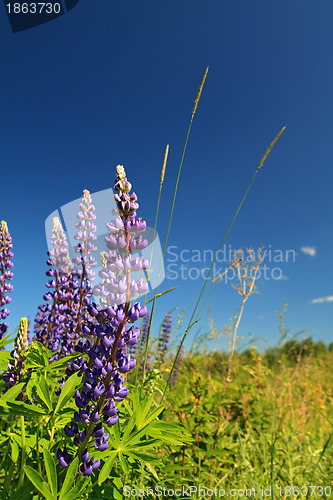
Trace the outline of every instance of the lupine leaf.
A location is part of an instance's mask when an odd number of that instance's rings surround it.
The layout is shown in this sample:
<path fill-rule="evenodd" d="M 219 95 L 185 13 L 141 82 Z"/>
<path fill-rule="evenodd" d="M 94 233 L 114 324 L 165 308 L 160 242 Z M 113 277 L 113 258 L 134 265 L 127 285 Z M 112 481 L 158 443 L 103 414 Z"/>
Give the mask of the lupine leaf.
<path fill-rule="evenodd" d="M 59 500 L 64 500 L 68 497 L 66 497 L 66 493 L 68 492 L 71 487 L 75 477 L 78 467 L 79 462 L 78 457 L 76 457 L 71 464 L 68 469 L 61 489 L 60 494 Z"/>
<path fill-rule="evenodd" d="M 72 354 L 58 360 L 54 361 L 49 365 L 48 370 L 48 371 L 52 371 L 57 370 L 61 368 L 67 367 L 68 363 L 79 357 L 83 356 L 81 352 L 77 352 Z"/>
<path fill-rule="evenodd" d="M 126 459 L 121 452 L 118 455 L 119 460 L 121 467 L 126 475 L 127 474 L 128 474 L 130 469 L 129 468 L 128 463 Z"/>
<path fill-rule="evenodd" d="M 90 477 L 87 477 L 81 476 L 77 483 L 66 495 L 66 500 L 75 500 L 79 497 L 78 496 L 86 487 L 90 480 Z"/>
<path fill-rule="evenodd" d="M 43 401 L 49 410 L 51 411 L 52 407 L 52 405 L 49 393 L 48 387 L 45 380 L 43 376 L 40 376 L 38 385 L 37 386 L 37 393 Z"/>
<path fill-rule="evenodd" d="M 41 343 L 37 342 L 33 342 L 30 347 L 28 353 L 27 357 L 25 361 L 25 368 L 35 367 L 46 368 L 49 364 L 49 358 L 52 354 L 52 352 L 44 347 Z"/>
<path fill-rule="evenodd" d="M 11 358 L 10 353 L 9 351 L 0 351 L 0 370 L 6 371 L 8 363 Z"/>
<path fill-rule="evenodd" d="M 20 401 L 15 401 L 17 402 L 8 402 L 7 404 L 8 408 L 18 415 L 29 416 L 37 416 L 46 415 L 45 411 L 42 409 L 34 405 L 29 405 L 25 403 Z"/>
<path fill-rule="evenodd" d="M 67 404 L 80 384 L 82 380 L 79 374 L 75 373 L 69 377 L 61 391 L 61 393 L 57 403 L 57 405 L 54 412 L 55 415 L 59 413 Z"/>
<path fill-rule="evenodd" d="M 146 434 L 147 434 L 151 427 L 153 427 L 154 423 L 151 423 L 147 425 L 142 429 L 132 434 L 127 440 L 127 445 L 131 444 L 129 443 L 134 443 L 139 441 L 140 437 Z"/>
<path fill-rule="evenodd" d="M 15 440 L 11 439 L 10 446 L 11 444 L 11 457 L 13 462 L 16 463 L 18 459 L 19 453 L 19 448 L 17 443 Z"/>
<path fill-rule="evenodd" d="M 122 401 L 124 402 L 122 402 L 130 416 L 133 414 L 133 410 L 127 400 L 126 399 Z"/>
<path fill-rule="evenodd" d="M 156 454 L 154 455 L 149 453 L 145 453 L 141 451 L 127 451 L 126 449 L 126 454 L 129 456 L 141 461 L 145 462 L 146 463 L 157 464 L 161 461 L 157 458 L 156 459 Z"/>
<path fill-rule="evenodd" d="M 154 400 L 154 395 L 153 393 L 147 402 L 147 404 L 144 400 L 142 403 L 143 409 L 144 407 L 142 414 L 142 420 L 143 422 L 145 418 L 148 414 Z M 146 421 L 145 423 L 147 423 Z M 141 424 L 142 426 L 142 423 Z"/>
<path fill-rule="evenodd" d="M 114 437 L 114 439 L 115 447 L 118 448 L 120 441 L 120 430 L 119 421 L 110 429 L 112 429 L 112 433 Z"/>
<path fill-rule="evenodd" d="M 45 468 L 50 488 L 53 495 L 57 496 L 57 475 L 55 463 L 51 454 L 47 449 L 44 449 L 43 451 Z"/>
<path fill-rule="evenodd" d="M 26 384 L 22 382 L 23 383 L 16 384 L 3 395 L 0 399 L 0 405 L 9 401 L 15 401 L 16 397 L 21 393 Z"/>
<path fill-rule="evenodd" d="M 0 340 L 0 349 L 1 349 L 6 345 L 14 341 L 13 340 L 13 339 L 8 338 L 12 335 L 13 332 L 9 334 L 4 337 Z M 2 352 L 6 352 L 8 351 L 4 351 Z M 9 354 L 10 356 L 10 353 Z"/>
<path fill-rule="evenodd" d="M 37 490 L 41 492 L 47 500 L 55 500 L 55 498 L 48 489 L 46 484 L 43 480 L 39 473 L 33 469 L 29 466 L 25 466 L 24 470 L 28 478 L 31 482 L 37 489 Z"/>
<path fill-rule="evenodd" d="M 27 386 L 27 395 L 30 401 L 35 401 L 46 410 L 47 414 L 52 408 L 50 398 L 47 400 L 40 386 L 40 381 L 43 376 L 41 374 L 40 378 L 36 372 L 32 372 L 29 380 Z M 46 385 L 47 393 L 48 391 L 47 387 Z"/>
<path fill-rule="evenodd" d="M 179 446 L 186 443 L 190 443 L 193 439 L 187 430 L 182 424 L 174 423 L 167 423 L 163 421 L 155 421 L 152 426 L 149 430 L 148 435 L 154 438 L 159 439 L 164 442 L 172 444 Z"/>
<path fill-rule="evenodd" d="M 133 446 L 126 446 L 126 450 L 133 451 L 137 449 L 142 449 L 156 447 L 162 444 L 162 440 L 160 439 L 148 439 L 150 440 L 140 441 L 131 445 Z"/>
<path fill-rule="evenodd" d="M 145 425 L 149 424 L 152 420 L 156 419 L 159 414 L 164 410 L 165 406 L 166 405 L 162 405 L 160 406 L 154 410 L 153 411 L 149 416 L 144 418 Z"/>
<path fill-rule="evenodd" d="M 26 482 L 25 482 L 21 488 L 12 495 L 11 495 L 9 500 L 31 500 L 33 497 L 33 493 L 34 489 L 32 484 L 28 481 Z"/>
<path fill-rule="evenodd" d="M 100 485 L 108 478 L 112 468 L 114 462 L 117 456 L 117 452 L 112 450 L 111 454 L 104 464 L 99 474 L 98 480 L 98 484 Z"/>
<path fill-rule="evenodd" d="M 124 432 L 122 436 L 122 441 L 125 441 L 133 429 L 135 425 L 136 419 L 136 412 L 133 412 L 133 414 L 128 422 Z"/>
<path fill-rule="evenodd" d="M 27 395 L 30 401 L 33 401 L 34 396 L 35 398 L 36 390 L 36 386 L 37 374 L 36 372 L 32 372 L 29 380 L 26 387 Z"/>

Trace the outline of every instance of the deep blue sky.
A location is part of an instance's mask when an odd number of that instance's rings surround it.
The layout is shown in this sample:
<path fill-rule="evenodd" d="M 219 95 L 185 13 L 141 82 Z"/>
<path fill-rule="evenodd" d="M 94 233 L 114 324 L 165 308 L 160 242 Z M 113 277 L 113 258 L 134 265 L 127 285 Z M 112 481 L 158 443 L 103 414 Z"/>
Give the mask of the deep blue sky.
<path fill-rule="evenodd" d="M 241 336 L 263 336 L 274 345 L 279 339 L 277 311 L 286 299 L 290 299 L 287 323 L 293 333 L 307 328 L 316 340 L 333 341 L 332 186 L 333 55 L 332 4 L 330 0 L 237 1 L 215 0 L 121 1 L 80 0 L 79 4 L 67 14 L 42 26 L 15 34 L 11 33 L 4 5 L 0 5 L 1 101 L 1 141 L 0 154 L 1 176 L 0 218 L 7 221 L 13 238 L 15 257 L 14 291 L 9 325 L 14 328 L 23 314 L 33 317 L 44 292 L 46 244 L 44 223 L 50 213 L 81 195 L 82 189 L 87 188 L 93 193 L 113 186 L 115 165 L 123 164 L 139 198 L 141 216 L 153 227 L 162 162 L 166 143 L 171 145 L 162 199 L 158 231 L 162 241 L 165 234 L 178 167 L 195 96 L 206 65 L 210 68 L 191 134 L 181 177 L 169 244 L 182 249 L 217 249 L 224 233 L 260 159 L 271 141 L 284 124 L 287 128 L 257 178 L 226 243 L 234 247 L 263 245 L 274 250 L 295 249 L 296 261 L 282 265 L 284 280 L 259 280 L 259 294 L 249 299 L 239 331 Z M 163 282 L 160 291 L 179 284 L 178 290 L 159 300 L 155 326 L 172 306 L 188 307 L 200 290 L 202 280 L 169 280 Z M 220 330 L 239 305 L 239 298 L 233 288 L 220 284 L 210 301 L 216 325 Z M 203 332 L 207 326 L 206 309 L 202 322 Z"/>

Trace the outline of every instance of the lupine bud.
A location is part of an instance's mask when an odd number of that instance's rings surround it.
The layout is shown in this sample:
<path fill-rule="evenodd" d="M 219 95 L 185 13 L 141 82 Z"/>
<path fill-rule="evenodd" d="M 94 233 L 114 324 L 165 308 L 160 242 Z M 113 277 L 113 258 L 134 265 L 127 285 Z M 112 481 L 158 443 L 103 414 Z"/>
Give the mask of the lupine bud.
<path fill-rule="evenodd" d="M 14 347 L 11 353 L 12 358 L 8 364 L 6 373 L 3 376 L 3 380 L 8 384 L 5 390 L 7 390 L 14 385 L 16 382 L 21 380 L 23 375 L 24 362 L 26 354 L 29 344 L 29 325 L 28 318 L 25 317 L 21 318 L 17 336 L 15 340 Z"/>

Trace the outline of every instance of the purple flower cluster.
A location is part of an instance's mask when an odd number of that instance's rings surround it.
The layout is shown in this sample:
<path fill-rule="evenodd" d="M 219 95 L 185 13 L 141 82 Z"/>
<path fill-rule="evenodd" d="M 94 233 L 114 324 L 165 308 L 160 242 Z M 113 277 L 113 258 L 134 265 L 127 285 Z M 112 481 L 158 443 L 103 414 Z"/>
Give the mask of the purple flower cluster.
<path fill-rule="evenodd" d="M 100 311 L 95 303 L 87 307 L 92 320 L 84 322 L 84 334 L 88 340 L 79 342 L 74 349 L 88 355 L 88 360 L 84 357 L 75 360 L 67 370 L 67 375 L 80 371 L 83 375 L 83 385 L 75 394 L 76 409 L 73 422 L 65 427 L 65 434 L 73 438 L 76 451 L 72 454 L 68 453 L 66 448 L 58 451 L 59 466 L 66 467 L 73 459 L 75 454 L 80 458 L 80 474 L 88 476 L 99 466 L 99 461 L 94 461 L 94 456 L 90 457 L 93 449 L 104 451 L 108 446 L 109 434 L 104 427 L 115 425 L 118 420 L 117 402 L 123 401 L 129 393 L 123 375 L 135 367 L 136 361 L 126 354 L 128 348 L 137 343 L 140 335 L 140 329 L 134 326 L 135 321 L 145 316 L 148 310 L 137 302 L 131 303 L 131 299 L 139 293 L 144 293 L 146 288 L 142 278 L 136 281 L 131 278 L 131 274 L 148 268 L 148 262 L 139 257 L 132 258 L 131 253 L 136 250 L 145 248 L 148 243 L 141 238 L 147 224 L 140 219 L 136 219 L 137 199 L 135 193 L 130 194 L 131 186 L 128 181 L 123 167 L 118 165 L 115 183 L 115 199 L 119 210 L 113 213 L 118 218 L 106 225 L 110 235 L 105 238 L 108 249 L 103 256 L 105 260 L 103 268 L 99 273 L 103 283 L 94 287 L 94 294 L 102 296 L 100 302 L 104 309 Z"/>
<path fill-rule="evenodd" d="M 54 248 L 48 253 L 49 258 L 46 263 L 49 267 L 45 274 L 50 278 L 45 285 L 49 290 L 43 297 L 46 303 L 39 306 L 39 311 L 36 316 L 34 329 L 35 335 L 34 339 L 40 342 L 54 352 L 58 351 L 63 329 L 64 317 L 66 306 L 66 289 L 68 286 L 68 279 L 71 267 L 71 263 L 69 259 L 67 239 L 59 220 L 56 216 L 53 220 L 53 228 L 51 237 L 51 241 Z"/>
<path fill-rule="evenodd" d="M 145 349 L 147 341 L 150 324 L 151 317 L 151 313 L 148 311 L 146 316 L 144 317 L 143 322 L 142 331 L 142 335 L 140 347 L 141 354 L 145 352 Z"/>
<path fill-rule="evenodd" d="M 51 241 L 54 248 L 50 250 L 47 265 L 51 268 L 45 273 L 51 279 L 45 284 L 49 290 L 43 297 L 46 303 L 39 306 L 35 321 L 35 339 L 56 353 L 51 360 L 56 359 L 60 354 L 65 356 L 74 352 L 75 346 L 79 338 L 83 336 L 83 325 L 87 317 L 87 307 L 90 303 L 90 298 L 92 293 L 90 284 L 86 277 L 84 260 L 81 252 L 80 259 L 82 270 L 74 270 L 69 257 L 67 240 L 59 219 L 55 217 L 51 237 Z M 79 252 L 81 243 L 77 245 Z"/>
<path fill-rule="evenodd" d="M 100 303 L 101 307 L 106 308 L 115 304 L 119 305 L 123 304 L 128 300 L 142 294 L 146 293 L 148 289 L 148 283 L 145 281 L 143 271 L 148 268 L 148 261 L 141 256 L 132 256 L 131 253 L 137 253 L 147 247 L 148 243 L 142 236 L 146 229 L 146 222 L 141 220 L 141 218 L 136 219 L 136 211 L 139 206 L 137 202 L 137 197 L 135 193 L 129 194 L 132 185 L 127 181 L 124 170 L 122 166 L 118 166 L 116 183 L 114 187 L 116 193 L 114 196 L 118 210 L 113 211 L 113 215 L 118 215 L 117 220 L 112 221 L 106 226 L 110 235 L 105 239 L 108 251 L 103 253 L 102 260 L 105 264 L 99 274 L 102 279 L 102 283 L 93 287 L 93 294 L 100 297 Z M 140 272 L 142 276 L 137 280 L 127 280 L 131 272 Z"/>
<path fill-rule="evenodd" d="M 17 336 L 16 337 L 13 349 L 11 352 L 11 359 L 8 364 L 7 370 L 3 376 L 3 380 L 8 384 L 5 390 L 6 391 L 16 384 L 14 383 L 21 381 L 22 377 L 22 372 L 24 365 L 24 358 L 29 345 L 29 325 L 28 318 L 24 317 L 21 318 Z"/>
<path fill-rule="evenodd" d="M 10 270 L 13 266 L 12 259 L 14 254 L 11 252 L 12 244 L 12 239 L 8 230 L 7 224 L 5 221 L 1 221 L 0 230 L 0 341 L 6 333 L 9 325 L 4 320 L 6 319 L 10 312 L 5 306 L 11 302 L 11 298 L 7 294 L 13 291 L 13 285 L 9 282 L 13 279 L 13 274 Z"/>
<path fill-rule="evenodd" d="M 164 362 L 169 342 L 172 325 L 172 314 L 168 313 L 167 312 L 163 321 L 160 336 L 158 340 L 158 354 L 157 359 L 162 363 Z"/>
<path fill-rule="evenodd" d="M 183 346 L 182 346 L 177 359 L 170 383 L 174 386 L 176 384 L 178 377 L 180 368 L 185 356 L 185 351 Z"/>
<path fill-rule="evenodd" d="M 75 269 L 75 274 L 82 275 L 81 265 L 83 260 L 87 277 L 90 282 L 95 281 L 95 274 L 91 268 L 96 267 L 97 263 L 95 259 L 91 254 L 97 251 L 97 247 L 93 244 L 98 237 L 94 234 L 97 226 L 92 222 L 97 219 L 95 213 L 94 215 L 95 208 L 92 204 L 91 196 L 89 191 L 85 189 L 82 196 L 80 206 L 80 210 L 77 215 L 78 221 L 75 226 L 78 230 L 77 234 L 73 238 L 80 242 L 75 246 L 75 250 L 79 255 L 72 259 L 73 263 L 80 267 Z"/>

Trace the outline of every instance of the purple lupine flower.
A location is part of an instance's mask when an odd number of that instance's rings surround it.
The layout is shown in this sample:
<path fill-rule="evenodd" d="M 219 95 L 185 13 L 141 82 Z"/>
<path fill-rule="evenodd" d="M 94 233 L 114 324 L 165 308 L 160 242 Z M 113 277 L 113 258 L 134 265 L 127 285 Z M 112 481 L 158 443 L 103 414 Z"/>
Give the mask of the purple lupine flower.
<path fill-rule="evenodd" d="M 7 294 L 13 291 L 13 285 L 9 282 L 13 279 L 13 274 L 10 270 L 13 266 L 12 259 L 14 254 L 11 252 L 12 244 L 12 239 L 8 230 L 7 222 L 1 220 L 0 231 L 0 341 L 6 333 L 9 325 L 4 320 L 6 319 L 10 312 L 5 306 L 11 302 L 11 298 Z"/>
<path fill-rule="evenodd" d="M 158 341 L 158 352 L 157 359 L 162 363 L 164 362 L 169 342 L 172 325 L 172 314 L 168 313 L 167 313 L 163 321 L 162 326 L 161 332 Z"/>
<path fill-rule="evenodd" d="M 103 266 L 100 276 L 103 280 L 103 285 L 94 286 L 94 294 L 101 296 L 102 311 L 94 302 L 86 308 L 92 318 L 84 323 L 86 338 L 79 341 L 75 347 L 75 351 L 88 354 L 88 362 L 84 357 L 76 359 L 67 370 L 68 375 L 79 369 L 83 375 L 83 385 L 75 394 L 75 403 L 77 407 L 72 424 L 66 426 L 65 434 L 74 438 L 74 443 L 78 448 L 77 455 L 80 461 L 80 473 L 90 476 L 92 471 L 99 466 L 99 461 L 90 460 L 86 451 L 94 446 L 98 451 L 104 451 L 108 446 L 109 433 L 105 431 L 104 426 L 111 426 L 116 424 L 118 420 L 117 402 L 123 401 L 128 395 L 129 391 L 124 383 L 125 379 L 123 375 L 135 367 L 135 361 L 127 352 L 127 347 L 137 343 L 140 336 L 140 328 L 134 326 L 135 321 L 147 315 L 147 309 L 137 302 L 131 303 L 131 299 L 139 293 L 144 293 L 146 287 L 142 278 L 136 281 L 131 278 L 131 272 L 142 271 L 148 267 L 148 262 L 139 257 L 132 257 L 130 253 L 147 246 L 148 242 L 141 238 L 147 224 L 140 219 L 136 219 L 137 199 L 135 193 L 130 194 L 131 186 L 128 181 L 123 167 L 118 166 L 115 184 L 115 199 L 119 208 L 115 214 L 118 218 L 107 225 L 110 236 L 105 238 L 109 250 L 103 254 L 102 262 Z M 65 452 L 58 450 L 59 465 L 63 466 L 66 461 Z"/>
<path fill-rule="evenodd" d="M 60 467 L 64 468 L 68 466 L 73 461 L 74 457 L 68 453 L 66 447 L 65 447 L 63 452 L 62 453 L 60 449 L 57 450 L 57 459 L 58 457 Z"/>
<path fill-rule="evenodd" d="M 141 339 L 139 345 L 138 354 L 138 358 L 140 361 L 140 371 L 142 374 L 144 363 L 144 356 L 146 351 L 146 347 L 148 336 L 149 328 L 150 326 L 151 314 L 148 310 L 146 315 L 143 319 Z M 149 372 L 151 368 L 150 361 L 150 353 L 148 350 L 147 355 L 146 368 Z M 137 346 L 136 344 L 128 349 L 129 354 L 133 357 L 136 353 L 135 349 Z"/>
<path fill-rule="evenodd" d="M 22 316 L 20 323 L 17 336 L 16 335 L 14 346 L 11 352 L 11 359 L 7 366 L 7 370 L 3 376 L 3 380 L 8 384 L 5 390 L 6 391 L 9 389 L 22 379 L 25 355 L 29 345 L 29 336 L 28 338 L 29 327 L 28 318 Z"/>
<path fill-rule="evenodd" d="M 95 208 L 92 204 L 91 196 L 89 191 L 85 189 L 82 196 L 80 206 L 80 210 L 77 215 L 79 221 L 75 224 L 78 231 L 74 238 L 81 243 L 75 246 L 76 253 L 80 254 L 72 260 L 74 264 L 81 266 L 83 260 L 87 276 L 90 282 L 95 281 L 95 273 L 90 269 L 97 266 L 97 263 L 95 259 L 91 254 L 97 251 L 97 247 L 93 244 L 98 237 L 94 234 L 97 226 L 92 222 L 97 219 L 95 213 L 94 215 Z M 80 268 L 75 270 L 78 275 L 81 275 L 82 271 Z"/>
<path fill-rule="evenodd" d="M 69 275 L 72 265 L 69 258 L 67 239 L 60 222 L 58 218 L 53 218 L 53 228 L 51 237 L 51 241 L 54 248 L 49 251 L 48 256 L 47 265 L 51 268 L 45 273 L 51 279 L 45 284 L 49 290 L 43 297 L 46 302 L 51 302 L 39 306 L 39 312 L 35 319 L 35 339 L 56 353 L 59 349 L 61 341 L 61 337 L 64 325 L 64 315 L 66 308 L 66 299 L 67 301 L 66 289 L 69 284 Z M 50 290 L 54 287 L 54 291 Z"/>
<path fill-rule="evenodd" d="M 177 359 L 170 383 L 174 386 L 176 383 L 178 378 L 179 372 L 180 367 L 184 359 L 185 355 L 185 351 L 183 345 L 180 350 L 179 355 Z"/>
<path fill-rule="evenodd" d="M 53 351 L 54 355 L 50 359 L 50 361 L 57 359 L 61 355 L 65 356 L 74 352 L 75 346 L 80 337 L 84 337 L 83 328 L 83 323 L 87 316 L 87 307 L 90 303 L 91 287 L 85 272 L 85 265 L 82 256 L 82 250 L 80 255 L 82 267 L 79 278 L 73 270 L 73 266 L 69 259 L 67 239 L 58 218 L 54 218 L 54 222 L 51 241 L 54 248 L 50 250 L 47 263 L 50 268 L 46 273 L 51 279 L 45 284 L 49 290 L 43 298 L 47 303 L 39 306 L 39 311 L 35 319 L 35 339 Z M 54 292 L 49 289 L 54 288 Z"/>
<path fill-rule="evenodd" d="M 142 337 L 141 341 L 140 348 L 141 353 L 144 353 L 148 336 L 149 328 L 150 327 L 151 313 L 148 311 L 146 316 L 145 316 L 143 320 L 142 333 Z"/>

